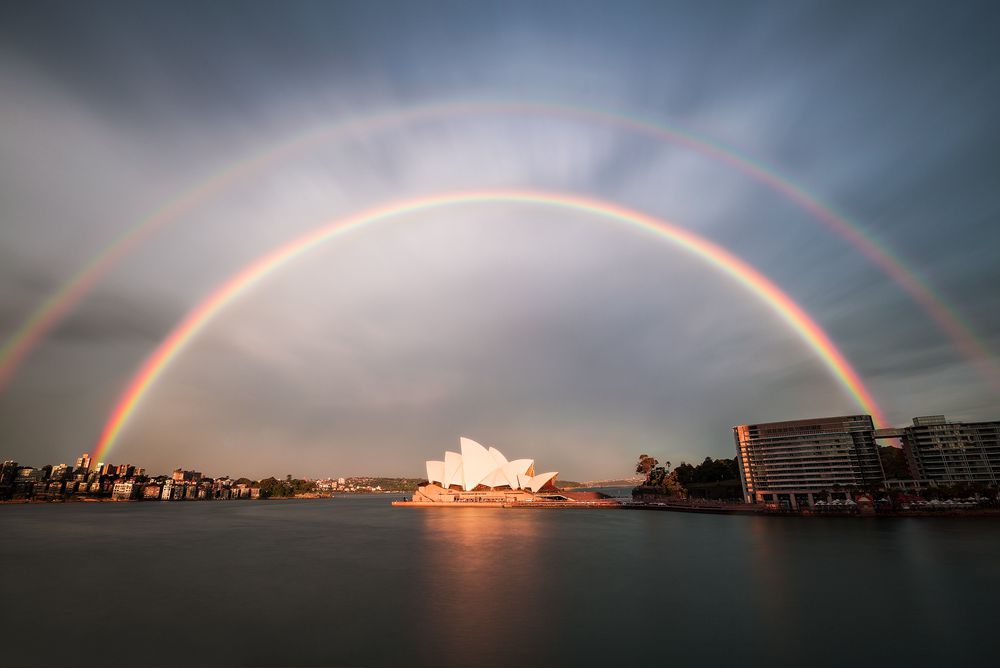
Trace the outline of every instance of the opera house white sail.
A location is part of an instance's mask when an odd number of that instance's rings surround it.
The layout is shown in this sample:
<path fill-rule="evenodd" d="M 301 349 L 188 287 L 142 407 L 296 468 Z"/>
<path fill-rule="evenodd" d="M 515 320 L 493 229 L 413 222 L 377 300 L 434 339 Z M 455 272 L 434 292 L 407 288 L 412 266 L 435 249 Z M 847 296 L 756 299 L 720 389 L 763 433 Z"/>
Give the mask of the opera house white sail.
<path fill-rule="evenodd" d="M 426 461 L 427 478 L 430 483 L 436 483 L 446 490 L 456 485 L 465 491 L 471 491 L 481 486 L 492 489 L 501 488 L 508 488 L 512 490 L 527 490 L 536 493 L 554 480 L 558 473 L 553 471 L 535 476 L 532 459 L 521 459 L 510 461 L 495 447 L 486 448 L 475 441 L 462 437 L 460 441 L 460 453 L 446 451 L 444 461 Z"/>

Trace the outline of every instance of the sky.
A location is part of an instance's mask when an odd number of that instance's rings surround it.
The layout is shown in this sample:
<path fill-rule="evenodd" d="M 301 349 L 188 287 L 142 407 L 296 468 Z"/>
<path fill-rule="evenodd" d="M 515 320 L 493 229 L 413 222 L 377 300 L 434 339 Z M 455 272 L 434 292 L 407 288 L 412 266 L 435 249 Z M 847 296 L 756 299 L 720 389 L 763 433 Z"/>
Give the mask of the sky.
<path fill-rule="evenodd" d="M 204 296 L 255 258 L 326 221 L 404 199 L 470 189 L 529 189 L 590 196 L 670 221 L 726 249 L 762 272 L 813 317 L 857 371 L 893 425 L 930 413 L 957 419 L 1000 419 L 1000 395 L 994 382 L 877 263 L 799 204 L 721 159 L 595 116 L 593 109 L 665 126 L 738 154 L 787 180 L 838 212 L 917 275 L 961 318 L 993 361 L 1000 350 L 1000 39 L 1000 12 L 989 2 L 574 2 L 91 2 L 6 2 L 0 10 L 0 341 L 10 341 L 34 309 L 125 232 L 217 176 L 285 146 L 185 209 L 120 260 L 27 355 L 0 394 L 0 458 L 33 464 L 67 462 L 92 449 L 116 401 L 146 356 Z M 863 411 L 816 354 L 759 296 L 709 264 L 654 236 L 586 214 L 521 203 L 472 203 L 406 215 L 338 237 L 273 273 L 218 314 L 151 387 L 108 456 L 158 473 L 181 467 L 234 476 L 419 475 L 464 435 L 577 481 L 628 476 L 640 452 L 676 463 L 734 455 L 731 425 Z"/>

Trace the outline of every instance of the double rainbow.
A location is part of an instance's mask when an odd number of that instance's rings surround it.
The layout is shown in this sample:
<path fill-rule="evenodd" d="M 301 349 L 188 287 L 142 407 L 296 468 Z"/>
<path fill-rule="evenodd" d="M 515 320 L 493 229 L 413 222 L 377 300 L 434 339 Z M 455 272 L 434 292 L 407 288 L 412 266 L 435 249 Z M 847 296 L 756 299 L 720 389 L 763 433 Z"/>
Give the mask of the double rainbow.
<path fill-rule="evenodd" d="M 574 195 L 524 190 L 486 190 L 439 194 L 391 203 L 332 221 L 266 253 L 229 278 L 192 309 L 144 362 L 128 384 L 105 424 L 93 456 L 96 461 L 103 461 L 148 392 L 160 376 L 201 331 L 225 308 L 268 277 L 298 258 L 328 241 L 367 225 L 412 213 L 466 204 L 509 203 L 531 204 L 587 213 L 603 220 L 620 222 L 651 233 L 668 241 L 732 278 L 759 297 L 806 343 L 817 353 L 827 368 L 864 411 L 871 414 L 877 426 L 886 424 L 882 411 L 857 373 L 829 337 L 806 312 L 775 284 L 755 268 L 723 248 L 696 234 L 660 219 L 601 200 Z"/>
<path fill-rule="evenodd" d="M 20 365 L 51 329 L 125 256 L 160 228 L 177 220 L 183 215 L 231 185 L 276 161 L 312 146 L 356 133 L 362 133 L 422 120 L 465 115 L 504 114 L 548 115 L 601 123 L 679 145 L 733 167 L 803 208 L 842 237 L 889 276 L 914 299 L 996 390 L 1000 393 L 1000 365 L 969 325 L 911 269 L 861 229 L 787 179 L 762 165 L 710 141 L 660 124 L 603 110 L 548 103 L 501 102 L 456 102 L 412 107 L 344 121 L 297 137 L 273 147 L 218 174 L 172 201 L 133 227 L 109 245 L 35 309 L 0 347 L 0 390 L 8 383 Z"/>

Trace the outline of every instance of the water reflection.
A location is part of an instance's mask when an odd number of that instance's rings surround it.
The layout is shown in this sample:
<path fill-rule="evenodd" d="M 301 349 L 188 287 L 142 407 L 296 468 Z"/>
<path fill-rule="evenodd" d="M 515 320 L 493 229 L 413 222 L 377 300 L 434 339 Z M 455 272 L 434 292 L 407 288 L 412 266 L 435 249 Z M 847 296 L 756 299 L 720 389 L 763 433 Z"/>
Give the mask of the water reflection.
<path fill-rule="evenodd" d="M 516 646 L 522 652 L 532 645 L 532 637 L 544 632 L 545 606 L 539 606 L 536 594 L 542 588 L 541 567 L 542 535 L 538 521 L 538 511 L 510 511 L 465 508 L 417 510 L 412 520 L 419 523 L 421 538 L 413 559 L 419 594 L 413 617 L 424 660 L 429 662 L 447 656 L 446 664 L 493 665 L 509 659 L 512 648 Z M 520 635 L 512 637 L 512 629 L 527 631 L 529 636 Z"/>
<path fill-rule="evenodd" d="M 144 666 L 174 665 L 179 647 L 198 665 L 267 666 L 672 665 L 915 665 L 993 665 L 1000 650 L 993 609 L 1000 586 L 1000 534 L 994 521 L 759 518 L 613 510 L 428 510 L 391 508 L 384 497 L 256 504 L 219 503 L 28 506 L 0 508 L 0 563 L 13 569 L 0 600 L 0 627 L 6 640 L 3 665 L 107 665 L 107 654 L 82 652 L 95 631 L 142 649 Z M 121 593 L 109 583 L 127 583 Z"/>
<path fill-rule="evenodd" d="M 898 663 L 901 655 L 919 656 L 922 661 L 952 662 L 954 651 L 967 651 L 982 644 L 987 635 L 978 635 L 993 612 L 974 591 L 997 591 L 998 575 L 983 568 L 997 549 L 996 533 L 986 540 L 976 530 L 992 530 L 992 523 L 944 519 L 760 518 L 745 523 L 754 595 L 749 604 L 756 632 L 766 635 L 769 655 L 788 660 L 810 654 L 829 658 L 842 653 L 872 662 Z M 850 628 L 849 646 L 842 649 L 828 644 L 832 629 Z M 899 646 L 904 637 L 909 647 Z"/>

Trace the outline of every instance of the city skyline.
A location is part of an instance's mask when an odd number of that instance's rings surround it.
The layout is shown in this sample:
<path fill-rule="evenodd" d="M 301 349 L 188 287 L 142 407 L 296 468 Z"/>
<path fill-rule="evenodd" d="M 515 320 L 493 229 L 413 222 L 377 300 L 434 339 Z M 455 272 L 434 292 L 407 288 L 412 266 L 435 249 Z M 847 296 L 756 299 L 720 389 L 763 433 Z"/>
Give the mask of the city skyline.
<path fill-rule="evenodd" d="M 998 393 L 988 377 L 1000 345 L 996 161 L 1000 99 L 991 5 L 875 4 L 847 10 L 833 3 L 707 8 L 629 4 L 615 12 L 601 4 L 406 6 L 244 4 L 177 11 L 154 5 L 79 8 L 42 4 L 0 10 L 0 80 L 4 179 L 0 180 L 0 346 L 11 342 L 34 310 L 134 225 L 159 215 L 173 218 L 127 250 L 29 351 L 0 390 L 0 451 L 18 461 L 59 461 L 60 453 L 93 451 L 132 377 L 191 309 L 255 259 L 328 222 L 395 202 L 473 189 L 555 192 L 601 200 L 675 225 L 733 254 L 775 284 L 826 333 L 895 427 L 920 414 L 995 421 Z M 572 480 L 595 479 L 649 451 L 696 462 L 707 456 L 733 456 L 730 427 L 739 424 L 866 413 L 825 361 L 767 301 L 695 255 L 582 211 L 553 210 L 526 202 L 474 203 L 404 216 L 346 234 L 256 282 L 195 334 L 135 407 L 106 459 L 145 462 L 153 470 L 184 460 L 215 471 L 239 460 L 253 476 L 301 461 L 304 471 L 353 470 L 378 474 L 385 461 L 424 461 L 460 433 L 475 433 L 504 451 L 552 460 Z M 976 359 L 898 280 L 822 217 L 832 211 L 921 281 L 990 358 Z M 676 133 L 672 141 L 640 127 L 643 123 Z M 808 209 L 791 185 L 827 209 Z"/>

